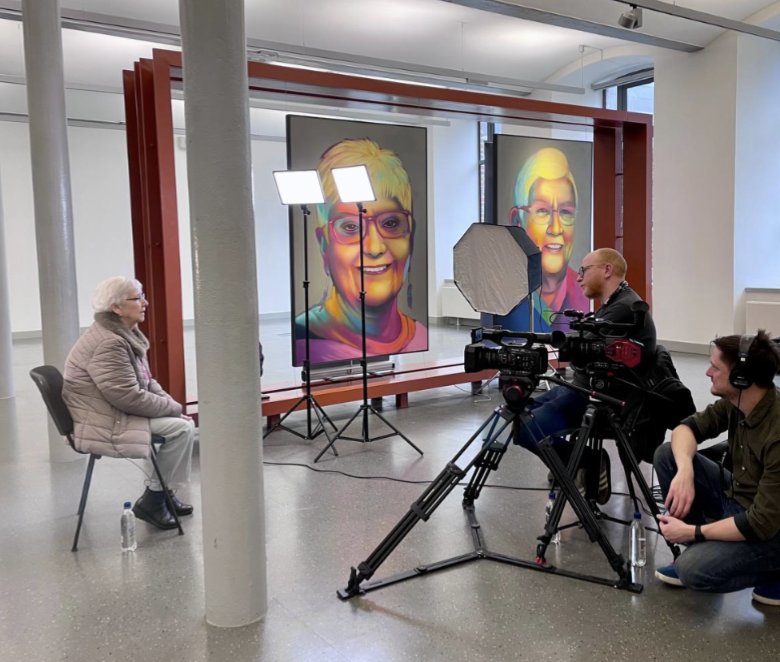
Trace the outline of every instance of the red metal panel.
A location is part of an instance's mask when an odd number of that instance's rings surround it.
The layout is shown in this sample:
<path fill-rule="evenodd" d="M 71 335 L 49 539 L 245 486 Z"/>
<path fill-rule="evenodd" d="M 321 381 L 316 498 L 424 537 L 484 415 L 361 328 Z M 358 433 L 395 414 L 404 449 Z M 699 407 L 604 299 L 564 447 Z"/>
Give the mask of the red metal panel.
<path fill-rule="evenodd" d="M 498 121 L 511 118 L 537 125 L 594 128 L 594 241 L 597 246 L 612 246 L 625 249 L 631 283 L 649 302 L 650 294 L 650 116 L 474 92 L 429 87 L 250 62 L 248 66 L 251 90 L 262 90 L 275 97 L 318 99 L 356 107 L 399 108 L 429 114 L 442 114 Z M 180 73 L 170 71 L 182 67 L 181 53 L 156 49 L 152 61 L 142 61 L 136 66 L 133 87 L 126 86 L 136 97 L 138 162 L 130 155 L 131 191 L 140 188 L 140 204 L 133 193 L 133 223 L 137 273 L 146 286 L 151 299 L 147 322 L 152 348 L 150 355 L 155 374 L 177 400 L 185 402 L 182 306 L 170 86 L 171 79 L 181 80 Z M 625 188 L 625 223 L 621 224 L 622 196 Z M 621 155 L 626 166 L 621 187 Z M 619 136 L 623 133 L 622 151 Z"/>
<path fill-rule="evenodd" d="M 651 212 L 652 148 L 651 144 L 652 126 L 648 124 L 627 124 L 623 131 L 623 228 L 623 253 L 629 265 L 628 279 L 632 287 L 652 306 L 652 227 Z"/>
<path fill-rule="evenodd" d="M 179 234 L 175 170 L 174 141 L 170 81 L 170 67 L 166 61 L 156 58 L 152 62 L 152 80 L 154 95 L 155 134 L 154 139 L 160 214 L 158 241 L 153 244 L 151 257 L 157 291 L 154 296 L 162 295 L 160 306 L 164 312 L 164 326 L 157 329 L 155 340 L 159 351 L 164 350 L 164 365 L 167 376 L 166 389 L 178 402 L 187 402 L 184 360 L 184 341 Z"/>
<path fill-rule="evenodd" d="M 593 248 L 615 247 L 620 209 L 618 202 L 618 174 L 616 166 L 618 143 L 617 131 L 613 128 L 607 127 L 597 127 L 594 132 L 593 218 Z"/>
<path fill-rule="evenodd" d="M 128 154 L 130 199 L 134 253 L 135 275 L 144 282 L 142 276 L 146 276 L 143 224 L 135 221 L 143 218 L 142 165 L 139 119 L 137 110 L 136 77 L 133 71 L 123 71 L 123 80 L 125 108 L 126 136 Z"/>
<path fill-rule="evenodd" d="M 136 275 L 144 284 L 150 301 L 144 330 L 152 341 L 149 356 L 152 373 L 173 397 L 180 402 L 186 402 L 183 328 L 181 294 L 181 278 L 175 184 L 172 121 L 170 103 L 170 83 L 167 69 L 163 71 L 150 60 L 142 60 L 136 65 L 133 77 L 136 101 L 135 106 L 139 160 L 136 164 L 130 155 L 131 179 L 140 180 L 140 199 L 138 207 L 133 210 L 133 229 Z"/>

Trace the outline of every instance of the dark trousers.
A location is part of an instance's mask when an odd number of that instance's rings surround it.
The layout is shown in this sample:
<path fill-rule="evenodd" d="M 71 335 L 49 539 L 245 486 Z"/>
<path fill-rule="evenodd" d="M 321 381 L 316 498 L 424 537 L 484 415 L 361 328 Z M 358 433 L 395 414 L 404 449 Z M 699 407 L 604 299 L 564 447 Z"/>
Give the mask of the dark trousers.
<path fill-rule="evenodd" d="M 689 545 L 676 561 L 677 573 L 684 586 L 695 590 L 722 593 L 734 591 L 780 580 L 780 532 L 775 537 L 767 541 L 708 541 Z M 733 516 L 745 510 L 741 505 L 726 496 L 724 490 L 731 482 L 731 473 L 715 462 L 697 453 L 693 460 L 695 497 L 690 512 L 684 519 L 687 523 L 701 524 Z M 672 453 L 671 444 L 662 444 L 655 452 L 654 465 L 664 498 L 667 496 L 670 484 L 677 471 L 677 466 Z"/>

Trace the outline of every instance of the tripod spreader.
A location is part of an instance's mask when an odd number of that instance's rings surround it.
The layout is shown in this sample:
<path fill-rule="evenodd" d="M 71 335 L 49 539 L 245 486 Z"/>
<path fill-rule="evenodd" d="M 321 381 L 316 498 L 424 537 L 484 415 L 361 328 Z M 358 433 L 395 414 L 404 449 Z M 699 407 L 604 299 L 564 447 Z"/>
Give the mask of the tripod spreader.
<path fill-rule="evenodd" d="M 482 450 L 462 469 L 456 464 L 497 414 L 499 407 L 480 427 L 456 454 L 418 499 L 412 505 L 409 510 L 364 562 L 358 565 L 357 569 L 352 566 L 347 587 L 337 592 L 340 598 L 347 599 L 360 593 L 408 578 L 417 574 L 413 570 L 411 575 L 376 582 L 369 587 L 359 587 L 362 582 L 371 578 L 378 568 L 420 520 L 427 521 L 432 513 L 457 485 L 484 453 L 489 444 L 485 442 Z M 504 431 L 511 421 L 507 420 L 492 437 L 497 438 Z"/>
<path fill-rule="evenodd" d="M 516 407 L 511 409 L 504 405 L 496 409 L 457 453 L 364 562 L 351 569 L 346 588 L 337 590 L 337 595 L 344 600 L 386 586 L 475 560 L 491 560 L 520 567 L 559 575 L 628 590 L 637 593 L 642 591 L 642 585 L 631 581 L 623 558 L 613 550 L 584 499 L 579 493 L 562 462 L 549 446 L 542 451 L 556 456 L 549 465 L 563 491 L 567 494 L 591 539 L 598 541 L 618 577 L 617 581 L 568 571 L 535 561 L 527 561 L 489 551 L 485 546 L 480 524 L 476 517 L 474 504 L 492 471 L 497 469 L 511 438 L 517 438 L 519 425 L 524 424 Z M 463 507 L 467 517 L 474 547 L 474 551 L 430 564 L 417 566 L 413 569 L 381 580 L 365 583 L 420 520 L 426 521 L 449 494 L 473 468 L 474 472 L 464 492 Z M 475 443 L 489 425 L 490 433 L 479 447 Z M 501 436 L 511 423 L 513 433 L 501 442 Z M 547 528 L 546 535 L 555 530 Z M 469 460 L 468 452 L 475 452 Z M 458 463 L 465 460 L 463 468 Z"/>

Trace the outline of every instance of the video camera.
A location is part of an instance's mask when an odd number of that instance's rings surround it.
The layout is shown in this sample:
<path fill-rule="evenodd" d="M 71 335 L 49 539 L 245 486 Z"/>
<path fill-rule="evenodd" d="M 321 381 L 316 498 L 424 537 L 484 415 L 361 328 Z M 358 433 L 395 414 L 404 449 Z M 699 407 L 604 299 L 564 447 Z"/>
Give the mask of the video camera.
<path fill-rule="evenodd" d="M 464 362 L 466 372 L 476 372 L 486 369 L 495 369 L 507 376 L 539 376 L 545 373 L 548 367 L 548 350 L 546 345 L 558 346 L 565 341 L 565 334 L 559 331 L 548 334 L 538 334 L 530 332 L 516 332 L 499 327 L 472 329 L 472 343 L 465 347 Z"/>
<path fill-rule="evenodd" d="M 632 304 L 633 320 L 627 323 L 620 323 L 595 317 L 594 313 L 567 310 L 562 313 L 570 319 L 569 326 L 575 333 L 566 334 L 560 331 L 544 334 L 506 330 L 500 327 L 490 328 L 480 328 L 472 330 L 472 343 L 466 346 L 464 353 L 465 372 L 475 372 L 485 369 L 500 370 L 502 378 L 510 380 L 523 378 L 536 385 L 549 366 L 548 345 L 558 350 L 558 360 L 568 363 L 592 376 L 603 376 L 624 368 L 634 369 L 644 360 L 644 345 L 626 337 L 632 331 L 643 327 L 648 306 L 643 300 Z"/>
<path fill-rule="evenodd" d="M 649 308 L 645 301 L 636 301 L 631 308 L 633 315 L 632 322 L 620 323 L 595 317 L 595 313 L 585 313 L 574 310 L 563 310 L 563 315 L 570 318 L 569 327 L 577 334 L 567 334 L 565 341 L 559 345 L 559 360 L 571 363 L 575 368 L 582 369 L 591 374 L 601 372 L 615 371 L 625 367 L 634 369 L 641 364 L 644 358 L 644 345 L 626 337 L 632 331 L 641 329 L 645 322 L 645 316 Z"/>
<path fill-rule="evenodd" d="M 567 338 L 563 332 L 555 331 L 550 334 L 538 334 L 530 332 L 516 332 L 497 327 L 472 329 L 472 343 L 466 346 L 464 352 L 464 364 L 466 372 L 476 372 L 486 369 L 495 369 L 501 371 L 500 387 L 507 403 L 512 408 L 521 409 L 534 392 L 542 375 L 548 370 L 548 345 L 556 346 Z"/>

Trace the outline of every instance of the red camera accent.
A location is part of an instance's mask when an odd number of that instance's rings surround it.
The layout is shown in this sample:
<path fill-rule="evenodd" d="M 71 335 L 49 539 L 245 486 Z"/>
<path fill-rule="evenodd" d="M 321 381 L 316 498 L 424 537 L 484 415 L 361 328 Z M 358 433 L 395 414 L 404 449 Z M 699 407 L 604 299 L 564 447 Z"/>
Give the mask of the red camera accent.
<path fill-rule="evenodd" d="M 622 339 L 609 344 L 605 348 L 605 354 L 609 359 L 622 364 L 629 368 L 635 368 L 641 363 L 643 346 L 638 343 L 629 339 Z"/>

